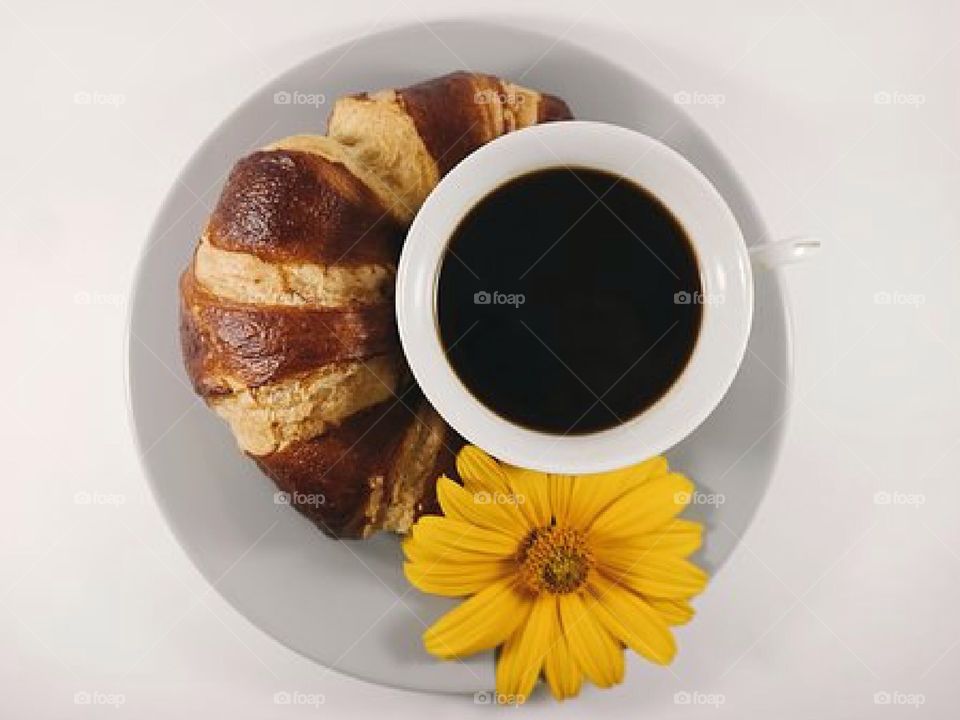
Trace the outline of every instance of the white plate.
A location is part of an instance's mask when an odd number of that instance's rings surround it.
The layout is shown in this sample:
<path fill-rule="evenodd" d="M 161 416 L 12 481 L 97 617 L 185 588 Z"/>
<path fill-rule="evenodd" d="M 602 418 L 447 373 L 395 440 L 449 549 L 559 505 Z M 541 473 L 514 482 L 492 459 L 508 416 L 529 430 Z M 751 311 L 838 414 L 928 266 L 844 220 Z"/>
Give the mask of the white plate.
<path fill-rule="evenodd" d="M 420 634 L 453 603 L 414 591 L 402 577 L 400 549 L 395 537 L 383 536 L 367 542 L 341 543 L 329 540 L 290 507 L 273 503 L 275 486 L 238 452 L 227 427 L 194 397 L 181 364 L 177 322 L 177 278 L 191 257 L 198 233 L 232 163 L 254 147 L 288 134 L 323 131 L 328 106 L 274 103 L 277 92 L 323 93 L 330 100 L 344 93 L 405 85 L 464 67 L 516 79 L 532 66 L 523 83 L 565 97 L 578 117 L 620 124 L 660 138 L 693 161 L 724 195 L 750 244 L 768 237 L 761 218 L 734 171 L 710 141 L 676 105 L 631 72 L 567 41 L 495 24 L 459 21 L 399 28 L 324 52 L 273 81 L 233 113 L 197 151 L 168 195 L 152 229 L 136 280 L 130 322 L 128 383 L 133 426 L 144 468 L 159 505 L 184 549 L 218 592 L 242 614 L 283 644 L 323 664 L 357 677 L 391 686 L 447 692 L 487 690 L 493 685 L 493 661 L 489 653 L 462 662 L 438 662 L 422 651 Z M 775 272 L 757 273 L 755 319 L 745 362 L 726 399 L 696 433 L 668 454 L 674 466 L 691 476 L 705 493 L 722 493 L 724 503 L 694 508 L 710 527 L 700 561 L 715 572 L 731 553 L 764 495 L 781 446 L 788 391 L 777 377 L 790 381 L 790 333 L 782 285 Z M 207 188 L 200 203 L 191 194 Z"/>

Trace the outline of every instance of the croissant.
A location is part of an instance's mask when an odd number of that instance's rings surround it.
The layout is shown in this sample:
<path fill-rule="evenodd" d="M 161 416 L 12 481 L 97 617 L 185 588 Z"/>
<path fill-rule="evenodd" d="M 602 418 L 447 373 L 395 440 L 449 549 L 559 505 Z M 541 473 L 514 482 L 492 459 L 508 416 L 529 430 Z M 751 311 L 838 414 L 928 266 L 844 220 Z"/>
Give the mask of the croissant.
<path fill-rule="evenodd" d="M 538 123 L 572 118 L 564 101 L 487 75 L 458 72 L 405 88 L 343 97 L 334 104 L 326 135 L 299 135 L 285 138 L 240 160 L 233 168 L 180 283 L 180 334 L 185 367 L 197 393 L 228 423 L 238 443 L 300 511 L 333 537 L 365 538 L 380 530 L 405 532 L 420 514 L 436 512 L 435 478 L 451 471 L 455 455 L 464 442 L 426 402 L 406 368 L 395 325 L 393 298 L 395 270 L 406 229 L 429 192 L 447 171 L 481 145 L 510 131 Z"/>

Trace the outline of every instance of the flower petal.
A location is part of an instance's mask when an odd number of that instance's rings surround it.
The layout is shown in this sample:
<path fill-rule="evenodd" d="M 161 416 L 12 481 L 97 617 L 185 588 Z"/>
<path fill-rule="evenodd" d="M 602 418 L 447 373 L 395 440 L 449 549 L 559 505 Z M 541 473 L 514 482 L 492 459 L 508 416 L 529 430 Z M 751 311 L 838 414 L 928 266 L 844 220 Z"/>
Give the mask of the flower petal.
<path fill-rule="evenodd" d="M 603 510 L 631 488 L 623 477 L 616 477 L 616 473 L 604 473 L 603 475 L 575 477 L 567 515 L 567 523 L 570 527 L 580 530 L 586 530 Z"/>
<path fill-rule="evenodd" d="M 559 701 L 578 695 L 582 685 L 583 673 L 570 651 L 568 640 L 562 632 L 558 632 L 548 651 L 544 665 L 544 676 L 555 699 Z"/>
<path fill-rule="evenodd" d="M 549 482 L 547 477 L 544 473 L 505 465 L 503 467 L 511 492 L 510 497 L 516 502 L 515 506 L 526 520 L 528 530 L 549 526 L 551 522 L 552 514 L 549 492 Z"/>
<path fill-rule="evenodd" d="M 633 466 L 607 472 L 580 476 L 576 479 L 569 520 L 572 526 L 579 529 L 587 529 L 602 511 L 625 493 L 645 483 L 652 478 L 668 474 L 668 465 L 666 459 L 660 455 Z"/>
<path fill-rule="evenodd" d="M 445 476 L 440 476 L 436 485 L 438 499 L 444 515 L 448 518 L 485 528 L 504 532 L 515 536 L 518 540 L 523 538 L 529 531 L 524 517 L 515 505 L 502 502 L 493 502 L 497 498 L 484 491 L 471 492 Z"/>
<path fill-rule="evenodd" d="M 533 601 L 532 608 L 526 621 L 504 644 L 496 667 L 496 682 L 497 692 L 521 703 L 528 699 L 542 668 L 548 652 L 559 631 L 559 620 L 556 597 L 547 593 L 537 596 Z"/>
<path fill-rule="evenodd" d="M 573 476 L 560 474 L 550 474 L 548 478 L 549 482 L 549 495 L 551 508 L 558 525 L 562 527 L 571 527 L 570 520 L 570 512 L 572 504 L 574 488 L 577 479 Z"/>
<path fill-rule="evenodd" d="M 671 599 L 649 597 L 644 599 L 653 609 L 657 611 L 668 625 L 682 625 L 687 623 L 693 618 L 695 611 L 688 601 Z"/>
<path fill-rule="evenodd" d="M 653 554 L 686 557 L 700 548 L 702 541 L 703 528 L 700 523 L 685 519 L 675 519 L 656 530 L 633 537 L 617 537 L 601 542 L 596 539 L 591 543 L 591 547 L 598 562 L 603 566 L 621 571 L 632 567 L 648 555 Z"/>
<path fill-rule="evenodd" d="M 588 480 L 614 481 L 622 483 L 627 488 L 637 486 L 655 477 L 667 474 L 669 470 L 668 463 L 664 456 L 656 456 L 637 464 L 611 471 L 580 476 Z"/>
<path fill-rule="evenodd" d="M 671 473 L 653 479 L 627 492 L 602 511 L 590 528 L 589 533 L 592 543 L 614 542 L 621 537 L 632 537 L 652 531 L 666 524 L 685 508 L 695 487 L 688 479 L 678 473 Z"/>
<path fill-rule="evenodd" d="M 672 599 L 685 599 L 701 593 L 706 586 L 708 579 L 706 572 L 686 559 L 662 554 L 650 553 L 634 565 L 624 570 L 614 571 L 608 568 L 603 570 L 606 576 L 642 595 Z"/>
<path fill-rule="evenodd" d="M 509 562 L 509 556 L 460 549 L 446 545 L 440 547 L 408 536 L 402 543 L 402 548 L 408 561 L 430 567 L 444 567 L 457 568 L 467 565 L 495 561 Z"/>
<path fill-rule="evenodd" d="M 516 571 L 516 565 L 511 561 L 496 561 L 461 563 L 408 562 L 404 564 L 404 573 L 409 582 L 420 591 L 444 596 L 459 597 L 476 593 L 493 583 L 511 576 Z"/>
<path fill-rule="evenodd" d="M 664 619 L 636 594 L 594 572 L 588 581 L 590 595 L 586 596 L 588 609 L 593 612 L 609 632 L 638 654 L 658 664 L 669 664 L 677 651 L 675 641 Z"/>
<path fill-rule="evenodd" d="M 437 560 L 445 559 L 452 561 L 456 559 L 475 560 L 512 557 L 518 549 L 518 542 L 517 538 L 501 531 L 482 528 L 457 520 L 436 516 L 426 516 L 420 518 L 411 531 L 403 546 L 408 558 L 412 560 L 433 558 Z"/>
<path fill-rule="evenodd" d="M 562 632 L 566 638 L 572 656 L 591 682 L 602 688 L 609 687 L 622 681 L 624 673 L 623 649 L 620 643 L 608 632 L 595 615 L 590 612 L 584 600 L 579 594 L 571 593 L 560 596 L 560 611 Z"/>
<path fill-rule="evenodd" d="M 466 445 L 459 452 L 456 459 L 456 467 L 466 489 L 471 493 L 482 492 L 508 494 L 510 490 L 504 470 L 499 463 L 477 447 L 470 445 Z"/>
<path fill-rule="evenodd" d="M 493 583 L 443 616 L 423 634 L 425 649 L 432 654 L 443 658 L 462 657 L 497 646 L 506 640 L 527 617 L 532 607 L 531 599 L 516 589 L 512 578 Z"/>

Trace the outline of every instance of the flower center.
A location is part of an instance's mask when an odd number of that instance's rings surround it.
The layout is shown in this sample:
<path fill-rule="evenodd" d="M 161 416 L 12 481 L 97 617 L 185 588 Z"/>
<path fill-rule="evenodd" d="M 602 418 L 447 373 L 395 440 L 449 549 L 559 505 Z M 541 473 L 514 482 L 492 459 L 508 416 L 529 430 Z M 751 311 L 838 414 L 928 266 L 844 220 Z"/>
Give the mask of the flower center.
<path fill-rule="evenodd" d="M 550 526 L 534 530 L 526 539 L 521 547 L 519 555 L 520 567 L 519 573 L 522 584 L 531 591 L 537 593 L 545 591 L 556 594 L 570 593 L 579 588 L 585 581 L 589 570 L 593 565 L 593 558 L 582 534 L 575 530 Z"/>

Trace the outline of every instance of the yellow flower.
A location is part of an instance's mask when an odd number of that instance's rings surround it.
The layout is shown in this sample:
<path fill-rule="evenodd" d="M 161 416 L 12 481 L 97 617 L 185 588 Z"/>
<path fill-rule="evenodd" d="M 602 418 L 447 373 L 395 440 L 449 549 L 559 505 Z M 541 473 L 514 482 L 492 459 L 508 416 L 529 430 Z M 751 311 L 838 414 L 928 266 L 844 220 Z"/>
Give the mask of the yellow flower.
<path fill-rule="evenodd" d="M 444 516 L 423 516 L 404 542 L 406 578 L 421 591 L 451 597 L 472 596 L 424 632 L 425 649 L 442 658 L 461 657 L 502 645 L 496 669 L 497 693 L 523 703 L 542 673 L 557 700 L 578 694 L 584 677 L 602 688 L 622 682 L 624 670 L 623 646 L 658 664 L 668 664 L 677 649 L 669 626 L 687 622 L 694 614 L 688 600 L 705 589 L 707 574 L 686 559 L 701 543 L 702 525 L 676 516 L 685 507 L 694 489 L 689 479 L 670 471 L 662 456 L 620 471 L 584 476 L 550 475 L 500 464 L 474 446 L 466 446 L 456 460 L 463 487 L 443 476 L 436 487 Z"/>

